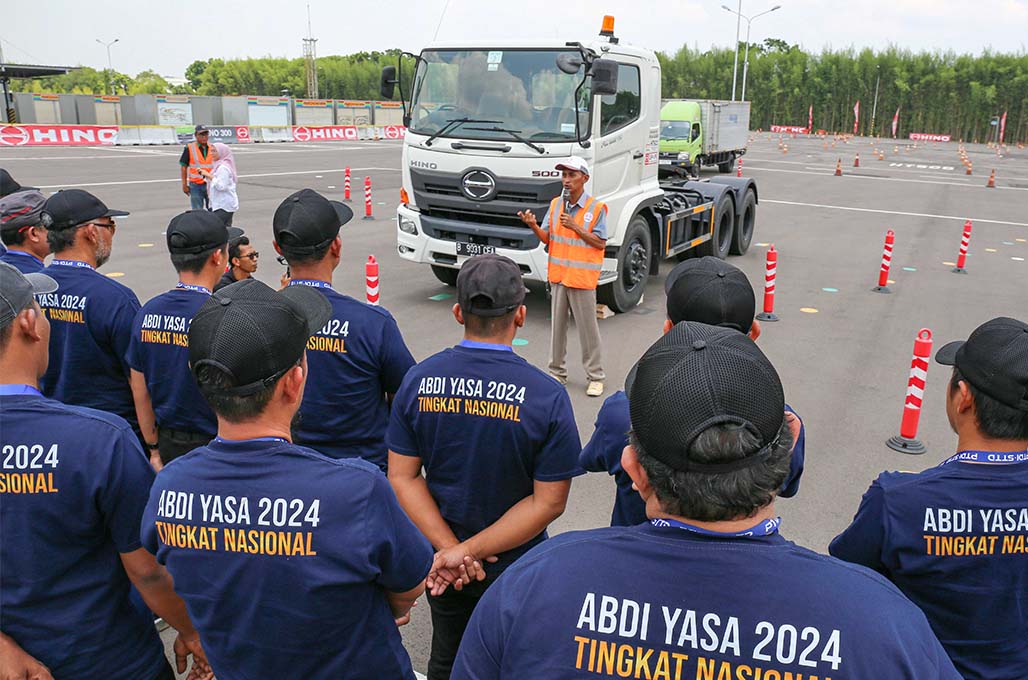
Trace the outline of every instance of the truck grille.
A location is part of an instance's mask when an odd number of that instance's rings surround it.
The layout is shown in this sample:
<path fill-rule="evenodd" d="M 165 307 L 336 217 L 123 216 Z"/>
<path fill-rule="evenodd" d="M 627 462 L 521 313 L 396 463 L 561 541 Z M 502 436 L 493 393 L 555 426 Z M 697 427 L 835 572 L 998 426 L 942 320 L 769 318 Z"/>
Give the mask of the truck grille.
<path fill-rule="evenodd" d="M 511 227 L 526 232 L 526 240 L 533 242 L 532 248 L 537 241 L 532 233 L 517 216 L 517 211 L 532 210 L 541 221 L 551 200 L 561 192 L 560 180 L 544 180 L 497 178 L 497 191 L 491 200 L 479 202 L 468 199 L 461 189 L 461 180 L 466 171 L 452 173 L 410 169 L 415 201 L 423 216 L 436 217 L 451 223 L 464 223 L 475 226 L 474 232 L 479 235 L 492 226 L 501 228 L 495 237 L 509 241 Z"/>

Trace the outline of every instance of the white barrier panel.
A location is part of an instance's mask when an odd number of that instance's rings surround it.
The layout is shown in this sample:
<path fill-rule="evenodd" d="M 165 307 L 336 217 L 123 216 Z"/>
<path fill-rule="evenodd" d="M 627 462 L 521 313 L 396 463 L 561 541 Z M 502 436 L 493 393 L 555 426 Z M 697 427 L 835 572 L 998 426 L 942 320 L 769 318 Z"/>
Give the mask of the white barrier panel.
<path fill-rule="evenodd" d="M 293 131 L 292 127 L 267 126 L 250 126 L 249 130 L 252 140 L 260 142 L 289 142 L 293 141 Z"/>
<path fill-rule="evenodd" d="M 119 127 L 118 132 L 117 145 L 138 145 L 141 143 L 140 138 L 139 128 L 129 127 Z"/>
<path fill-rule="evenodd" d="M 143 127 L 133 128 L 138 131 L 139 139 L 139 143 L 143 145 L 168 145 L 177 143 L 177 136 L 174 127 L 164 126 L 147 126 Z M 119 140 L 120 145 L 125 143 Z M 126 128 L 120 128 L 122 131 Z"/>

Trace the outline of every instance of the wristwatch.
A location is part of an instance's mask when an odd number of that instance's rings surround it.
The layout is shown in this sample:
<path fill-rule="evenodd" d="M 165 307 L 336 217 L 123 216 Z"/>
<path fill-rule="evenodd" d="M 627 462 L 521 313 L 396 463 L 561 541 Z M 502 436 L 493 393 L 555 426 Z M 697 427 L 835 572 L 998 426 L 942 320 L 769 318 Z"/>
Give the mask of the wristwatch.
<path fill-rule="evenodd" d="M 159 444 L 155 442 L 155 443 L 144 442 L 148 450 L 153 451 L 158 449 L 159 448 Z"/>

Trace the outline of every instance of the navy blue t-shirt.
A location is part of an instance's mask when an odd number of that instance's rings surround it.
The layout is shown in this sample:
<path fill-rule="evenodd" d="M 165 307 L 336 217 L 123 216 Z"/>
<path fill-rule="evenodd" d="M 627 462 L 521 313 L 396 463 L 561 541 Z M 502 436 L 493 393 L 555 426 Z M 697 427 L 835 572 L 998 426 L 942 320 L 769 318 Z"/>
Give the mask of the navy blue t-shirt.
<path fill-rule="evenodd" d="M 621 457 L 623 450 L 629 443 L 628 433 L 631 428 L 628 399 L 624 391 L 617 391 L 605 400 L 596 418 L 594 433 L 581 453 L 580 464 L 586 471 L 599 472 L 606 471 L 615 478 L 617 493 L 611 519 L 611 526 L 632 526 L 647 520 L 644 502 L 638 492 L 632 489 L 632 480 L 621 466 Z M 801 421 L 800 432 L 793 448 L 789 474 L 779 493 L 780 497 L 792 497 L 797 493 L 804 466 L 805 454 L 805 431 Z M 786 411 L 795 413 L 787 404 Z"/>
<path fill-rule="evenodd" d="M 312 285 L 321 291 L 332 305 L 333 315 L 327 324 L 309 340 L 307 350 L 309 374 L 300 411 L 300 421 L 294 432 L 296 442 L 315 449 L 332 458 L 361 457 L 376 464 L 384 471 L 388 460 L 385 438 L 389 409 L 385 394 L 396 392 L 407 372 L 415 362 L 404 342 L 396 322 L 387 310 L 361 302 L 337 292 L 324 282 L 294 280 L 289 285 Z"/>
<path fill-rule="evenodd" d="M 831 555 L 870 567 L 884 574 L 924 611 L 931 625 L 964 678 L 999 680 L 1026 677 L 1028 666 L 1028 461 L 1010 465 L 972 463 L 955 461 L 919 473 L 883 472 L 866 492 L 852 524 L 830 544 Z M 1028 454 L 1019 454 L 1023 462 Z"/>
<path fill-rule="evenodd" d="M 954 680 L 960 679 L 921 612 L 888 581 L 872 571 L 823 556 L 793 544 L 777 534 L 758 538 L 707 537 L 674 527 L 656 527 L 646 524 L 566 533 L 549 540 L 521 558 L 483 595 L 462 638 L 452 680 L 626 677 L 682 679 L 751 679 Z"/>
<path fill-rule="evenodd" d="M 106 412 L 58 403 L 23 385 L 2 385 L 0 393 L 0 629 L 50 669 L 55 678 L 106 677 L 127 680 L 155 679 L 166 662 L 153 621 L 134 607 L 129 599 L 130 583 L 119 555 L 140 549 L 139 525 L 155 474 L 127 422 Z"/>
<path fill-rule="evenodd" d="M 415 678 L 386 598 L 386 591 L 405 592 L 417 586 L 429 572 L 434 554 L 429 544 L 405 515 L 380 469 L 359 459 L 331 459 L 313 450 L 276 439 L 229 441 L 217 439 L 165 465 L 153 487 L 142 524 L 142 543 L 166 565 L 198 631 L 211 666 L 220 680 L 275 678 Z"/>
<path fill-rule="evenodd" d="M 55 261 L 44 272 L 58 282 L 59 288 L 56 292 L 37 295 L 37 301 L 45 311 L 50 322 L 49 367 L 41 382 L 42 391 L 47 396 L 68 404 L 91 407 L 121 416 L 137 431 L 138 425 L 129 380 L 129 369 L 125 356 L 130 341 L 133 319 L 140 308 L 139 300 L 132 290 L 84 264 L 62 265 Z"/>
<path fill-rule="evenodd" d="M 421 458 L 428 487 L 443 517 L 461 542 L 492 525 L 518 502 L 534 493 L 534 481 L 550 482 L 567 480 L 582 473 L 577 461 L 581 446 L 572 408 L 566 389 L 512 351 L 509 346 L 465 342 L 434 355 L 410 370 L 394 400 L 388 435 L 389 449 L 399 454 Z M 499 561 L 489 567 L 497 574 L 547 536 L 544 531 L 523 545 L 499 555 Z"/>
<path fill-rule="evenodd" d="M 41 272 L 45 266 L 44 262 L 28 252 L 8 250 L 0 256 L 0 261 L 7 263 L 14 267 L 24 274 L 35 273 Z"/>
<path fill-rule="evenodd" d="M 217 419 L 200 392 L 188 364 L 188 331 L 192 318 L 209 297 L 209 293 L 184 289 L 175 289 L 162 294 L 147 302 L 136 315 L 133 323 L 130 343 L 126 355 L 127 365 L 144 375 L 158 427 L 208 434 L 213 438 L 217 431 Z"/>

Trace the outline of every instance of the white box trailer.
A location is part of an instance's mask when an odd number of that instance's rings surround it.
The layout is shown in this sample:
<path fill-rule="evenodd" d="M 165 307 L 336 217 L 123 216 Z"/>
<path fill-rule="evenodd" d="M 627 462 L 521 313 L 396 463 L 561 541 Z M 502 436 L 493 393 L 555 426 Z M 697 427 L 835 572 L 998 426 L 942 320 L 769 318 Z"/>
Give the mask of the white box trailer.
<path fill-rule="evenodd" d="M 661 111 L 661 131 L 660 154 L 662 175 L 671 172 L 696 172 L 699 167 L 717 165 L 721 172 L 730 172 L 736 159 L 746 153 L 749 133 L 750 103 L 713 100 L 676 99 L 663 101 Z"/>

